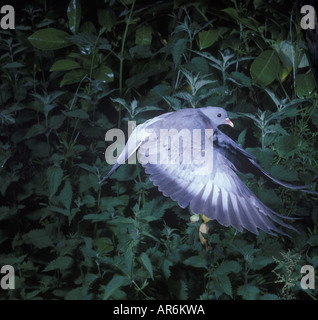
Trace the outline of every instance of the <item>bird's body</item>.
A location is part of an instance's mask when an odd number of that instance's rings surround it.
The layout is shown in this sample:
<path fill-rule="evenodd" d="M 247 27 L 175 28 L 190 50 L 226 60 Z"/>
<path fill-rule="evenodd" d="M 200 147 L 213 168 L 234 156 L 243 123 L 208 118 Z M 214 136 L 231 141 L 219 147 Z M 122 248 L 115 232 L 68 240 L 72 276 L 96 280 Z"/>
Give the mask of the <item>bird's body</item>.
<path fill-rule="evenodd" d="M 190 205 L 192 212 L 203 215 L 212 220 L 216 219 L 223 226 L 232 226 L 240 231 L 246 229 L 255 234 L 259 233 L 258 228 L 272 235 L 279 233 L 286 234 L 273 223 L 296 230 L 279 219 L 284 217 L 274 212 L 260 201 L 237 176 L 236 171 L 245 172 L 266 176 L 275 182 L 291 189 L 304 189 L 305 186 L 294 186 L 278 181 L 271 176 L 255 161 L 255 157 L 251 155 L 218 129 L 219 125 L 224 124 L 233 125 L 223 108 L 213 107 L 207 107 L 198 109 L 185 109 L 164 114 L 149 120 L 137 127 L 129 139 L 124 150 L 119 156 L 116 163 L 105 178 L 101 182 L 107 178 L 138 149 L 138 158 L 151 180 L 165 196 L 169 197 L 178 203 L 180 207 L 184 208 Z"/>

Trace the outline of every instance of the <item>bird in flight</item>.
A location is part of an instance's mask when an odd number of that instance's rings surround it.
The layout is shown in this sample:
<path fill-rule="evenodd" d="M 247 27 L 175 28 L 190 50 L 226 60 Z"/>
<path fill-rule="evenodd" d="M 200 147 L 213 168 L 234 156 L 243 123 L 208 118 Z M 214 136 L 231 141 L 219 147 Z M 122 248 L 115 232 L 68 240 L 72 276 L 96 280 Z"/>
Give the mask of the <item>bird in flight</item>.
<path fill-rule="evenodd" d="M 275 179 L 256 162 L 256 158 L 242 148 L 224 133 L 217 128 L 222 125 L 233 125 L 226 111 L 219 107 L 206 107 L 195 109 L 184 109 L 163 114 L 137 126 L 129 138 L 125 147 L 109 172 L 100 182 L 104 181 L 122 164 L 137 151 L 138 160 L 142 164 L 154 185 L 166 196 L 177 202 L 180 207 L 185 208 L 189 206 L 194 214 L 204 214 L 209 220 L 216 220 L 223 226 L 231 226 L 241 232 L 245 229 L 257 235 L 260 229 L 269 234 L 274 235 L 279 234 L 288 235 L 283 231 L 277 225 L 298 231 L 281 219 L 293 219 L 278 214 L 262 203 L 250 189 L 241 181 L 236 172 L 246 173 L 250 172 L 258 176 L 264 176 L 278 184 L 290 189 L 313 192 L 305 189 L 309 186 L 294 186 Z"/>

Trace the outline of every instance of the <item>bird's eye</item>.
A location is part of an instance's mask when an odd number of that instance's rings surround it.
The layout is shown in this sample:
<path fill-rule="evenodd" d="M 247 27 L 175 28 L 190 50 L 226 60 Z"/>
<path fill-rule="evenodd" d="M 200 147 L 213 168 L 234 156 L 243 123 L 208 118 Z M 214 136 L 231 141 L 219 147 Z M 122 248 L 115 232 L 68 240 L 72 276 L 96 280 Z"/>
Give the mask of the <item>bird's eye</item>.
<path fill-rule="evenodd" d="M 221 117 L 221 113 L 219 113 L 218 112 L 217 117 Z"/>

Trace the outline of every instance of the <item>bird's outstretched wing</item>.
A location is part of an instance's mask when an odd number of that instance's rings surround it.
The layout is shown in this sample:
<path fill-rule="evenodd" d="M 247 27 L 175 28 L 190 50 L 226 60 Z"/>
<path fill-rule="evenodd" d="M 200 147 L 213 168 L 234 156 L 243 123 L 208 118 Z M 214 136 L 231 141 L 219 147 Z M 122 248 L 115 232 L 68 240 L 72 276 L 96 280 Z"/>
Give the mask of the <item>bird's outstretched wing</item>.
<path fill-rule="evenodd" d="M 271 175 L 265 170 L 256 162 L 256 158 L 250 154 L 236 143 L 230 138 L 218 129 L 214 132 L 213 138 L 213 142 L 214 150 L 216 150 L 232 163 L 234 170 L 238 171 L 242 173 L 253 173 L 257 177 L 263 176 L 268 178 L 277 184 L 293 190 L 299 190 L 304 192 L 308 192 L 317 194 L 318 193 L 307 189 L 310 185 L 304 185 L 296 186 L 279 180 L 275 178 Z"/>
<path fill-rule="evenodd" d="M 291 219 L 280 215 L 273 211 L 261 202 L 245 184 L 240 180 L 235 171 L 248 172 L 266 176 L 276 183 L 292 189 L 303 190 L 308 186 L 294 186 L 277 180 L 268 173 L 257 163 L 255 158 L 218 129 L 213 130 L 208 118 L 201 112 L 193 112 L 189 110 L 182 113 L 171 113 L 155 119 L 136 130 L 144 133 L 136 137 L 135 142 L 128 142 L 125 149 L 120 157 L 121 160 L 126 160 L 131 152 L 138 149 L 138 159 L 153 182 L 164 195 L 174 200 L 183 208 L 189 206 L 194 213 L 203 214 L 209 219 L 214 220 L 225 226 L 232 226 L 241 232 L 245 228 L 256 235 L 260 229 L 272 235 L 287 234 L 280 230 L 277 225 L 297 231 L 279 218 Z M 176 134 L 170 131 L 167 137 L 161 130 L 169 130 L 175 126 Z M 199 141 L 194 139 L 195 128 L 200 131 Z M 107 177 L 122 163 L 118 162 L 113 167 Z M 182 131 L 188 129 L 191 134 L 184 133 L 178 136 Z M 188 120 L 191 115 L 191 121 Z"/>
<path fill-rule="evenodd" d="M 203 162 L 198 167 L 203 168 L 202 174 L 197 174 L 198 166 L 192 164 L 160 164 L 143 163 L 146 173 L 150 175 L 150 179 L 165 196 L 169 197 L 178 203 L 180 207 L 184 208 L 190 205 L 191 210 L 195 213 L 199 214 L 203 213 L 208 218 L 212 220 L 216 220 L 221 224 L 225 226 L 232 226 L 240 231 L 246 229 L 255 234 L 259 233 L 258 228 L 270 234 L 275 235 L 278 233 L 286 234 L 277 227 L 274 223 L 295 230 L 294 228 L 281 221 L 278 217 L 284 218 L 263 204 L 247 187 L 239 178 L 234 171 L 234 167 L 232 163 L 219 152 L 218 148 L 214 149 L 211 141 L 205 147 L 206 152 L 213 154 L 213 170 Z M 138 152 L 141 160 L 148 155 L 157 156 L 157 145 L 161 141 L 155 141 L 153 150 L 150 143 L 145 149 L 141 146 Z M 196 150 L 193 155 L 200 154 Z"/>

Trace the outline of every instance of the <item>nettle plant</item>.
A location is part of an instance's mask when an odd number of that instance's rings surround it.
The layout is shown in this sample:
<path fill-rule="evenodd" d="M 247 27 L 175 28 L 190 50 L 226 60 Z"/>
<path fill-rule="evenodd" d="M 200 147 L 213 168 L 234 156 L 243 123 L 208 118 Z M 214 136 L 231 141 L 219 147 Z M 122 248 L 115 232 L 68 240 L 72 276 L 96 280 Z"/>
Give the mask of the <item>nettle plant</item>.
<path fill-rule="evenodd" d="M 229 1 L 209 6 L 203 1 L 177 1 L 150 4 L 129 0 L 89 3 L 85 1 L 71 1 L 57 9 L 44 0 L 33 6 L 16 11 L 16 30 L 1 30 L 0 135 L 0 263 L 15 266 L 15 290 L 0 290 L 1 299 L 263 299 L 316 298 L 317 291 L 303 291 L 299 285 L 298 272 L 303 264 L 317 265 L 317 196 L 291 191 L 256 180 L 251 174 L 241 177 L 263 202 L 286 216 L 303 217 L 292 224 L 300 231 L 289 238 L 282 237 L 274 238 L 263 233 L 258 236 L 223 227 L 212 221 L 190 221 L 191 211 L 181 209 L 171 200 L 162 196 L 137 165 L 122 165 L 103 188 L 98 183 L 110 168 L 104 159 L 106 131 L 112 128 L 126 129 L 128 120 L 135 120 L 138 124 L 161 113 L 186 108 L 196 108 L 212 105 L 225 107 L 235 121 L 235 127 L 228 134 L 257 158 L 261 165 L 276 178 L 297 184 L 306 184 L 317 180 L 317 143 L 318 113 L 316 88 L 300 24 L 300 15 L 296 5 L 275 1 L 271 4 L 261 1 Z M 205 232 L 198 232 L 203 222 Z"/>

